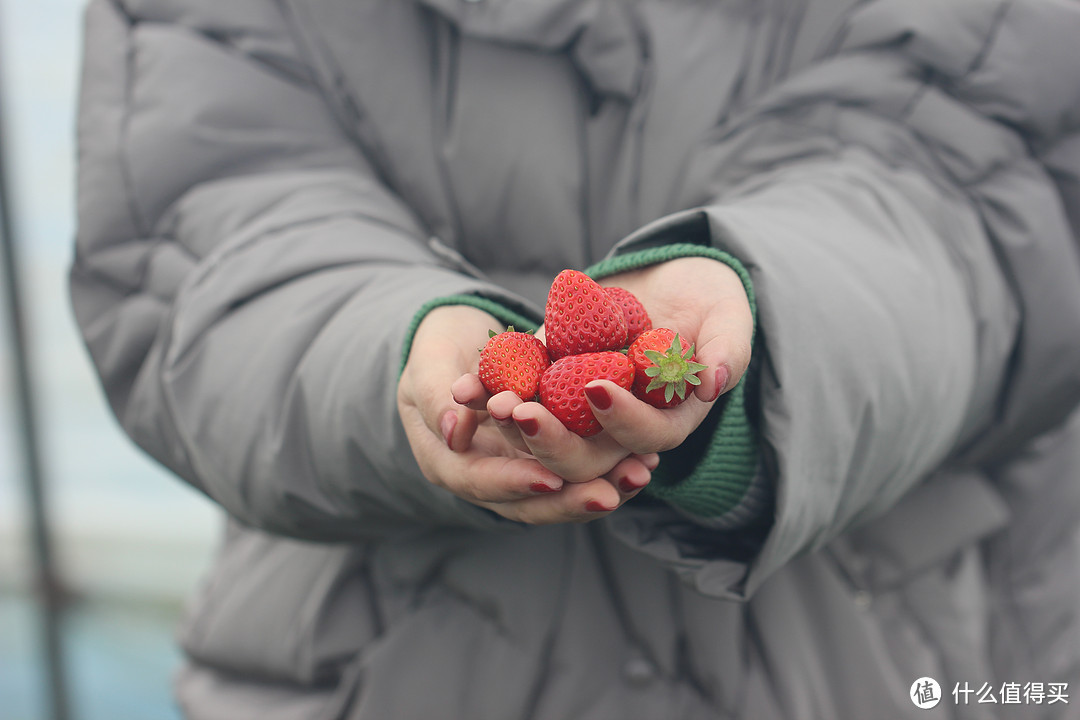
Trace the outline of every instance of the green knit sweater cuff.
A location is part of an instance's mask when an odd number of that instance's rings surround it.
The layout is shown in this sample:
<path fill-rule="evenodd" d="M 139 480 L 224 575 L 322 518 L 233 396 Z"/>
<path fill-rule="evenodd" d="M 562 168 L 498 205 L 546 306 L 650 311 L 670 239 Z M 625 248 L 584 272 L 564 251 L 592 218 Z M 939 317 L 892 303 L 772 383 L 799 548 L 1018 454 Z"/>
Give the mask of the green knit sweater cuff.
<path fill-rule="evenodd" d="M 758 470 L 759 443 L 756 431 L 749 419 L 746 403 L 746 374 L 740 381 L 722 400 L 718 418 L 711 418 L 679 448 L 664 454 L 651 482 L 643 492 L 700 517 L 717 518 L 740 506 Z M 756 324 L 756 302 L 749 274 L 740 261 L 727 253 L 711 247 L 690 243 L 677 243 L 608 257 L 585 271 L 597 279 L 682 257 L 697 256 L 715 259 L 731 267 L 742 280 Z M 711 436 L 705 435 L 711 427 Z"/>
<path fill-rule="evenodd" d="M 403 370 L 408 358 L 416 331 L 423 319 L 436 307 L 451 305 L 466 305 L 478 308 L 494 316 L 506 325 L 512 325 L 519 331 L 534 331 L 540 326 L 535 320 L 484 296 L 465 294 L 457 294 L 436 298 L 428 301 L 415 313 L 407 328 L 403 343 L 399 374 Z"/>

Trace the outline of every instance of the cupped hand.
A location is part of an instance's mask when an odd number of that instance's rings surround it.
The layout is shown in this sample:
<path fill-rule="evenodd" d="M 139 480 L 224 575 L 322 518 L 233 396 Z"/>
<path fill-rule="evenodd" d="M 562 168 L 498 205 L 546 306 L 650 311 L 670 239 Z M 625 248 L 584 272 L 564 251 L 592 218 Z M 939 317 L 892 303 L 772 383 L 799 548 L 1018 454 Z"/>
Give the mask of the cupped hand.
<path fill-rule="evenodd" d="M 697 361 L 709 367 L 699 375 L 701 382 L 686 401 L 674 408 L 659 410 L 637 399 L 632 393 L 607 380 L 594 381 L 585 386 L 588 402 L 605 431 L 584 439 L 567 430 L 546 408 L 535 402 L 522 402 L 507 392 L 488 398 L 475 377 L 460 377 L 454 386 L 454 397 L 467 407 L 484 408 L 494 417 L 503 419 L 504 438 L 517 448 L 527 451 L 548 469 L 569 481 L 585 479 L 625 458 L 654 457 L 655 453 L 676 448 L 701 424 L 719 397 L 737 384 L 749 365 L 753 330 L 753 318 L 743 284 L 734 270 L 719 261 L 702 257 L 687 257 L 608 277 L 600 284 L 623 287 L 634 293 L 647 309 L 655 327 L 667 327 L 679 332 L 684 341 L 694 343 Z"/>
<path fill-rule="evenodd" d="M 609 436 L 631 452 L 644 453 L 668 450 L 679 446 L 702 422 L 720 396 L 736 386 L 750 363 L 754 320 L 744 285 L 735 271 L 720 261 L 703 257 L 685 257 L 664 262 L 635 271 L 611 276 L 600 281 L 602 285 L 623 287 L 634 293 L 648 310 L 654 327 L 666 327 L 677 331 L 685 343 L 694 342 L 696 360 L 708 367 L 698 375 L 701 381 L 687 400 L 674 408 L 660 410 L 638 400 L 629 392 L 608 381 L 596 381 L 586 386 L 587 396 L 597 418 Z"/>
<path fill-rule="evenodd" d="M 399 381 L 397 396 L 398 410 L 413 453 L 424 476 L 433 483 L 474 504 L 484 507 L 512 520 L 537 524 L 589 521 L 615 509 L 645 486 L 659 459 L 654 455 L 642 458 L 625 453 L 611 457 L 611 463 L 588 477 L 575 476 L 571 483 L 533 456 L 519 438 L 505 431 L 488 412 L 456 403 L 450 387 L 465 374 L 476 380 L 478 349 L 485 344 L 490 329 L 499 329 L 499 322 L 486 312 L 467 306 L 445 306 L 430 311 L 415 332 L 408 360 Z"/>

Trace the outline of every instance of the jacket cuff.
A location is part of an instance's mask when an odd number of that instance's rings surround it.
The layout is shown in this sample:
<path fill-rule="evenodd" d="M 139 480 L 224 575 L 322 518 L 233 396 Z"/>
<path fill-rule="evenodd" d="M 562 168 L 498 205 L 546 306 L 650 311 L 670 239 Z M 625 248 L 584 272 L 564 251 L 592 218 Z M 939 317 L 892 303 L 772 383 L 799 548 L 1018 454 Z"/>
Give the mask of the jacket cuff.
<path fill-rule="evenodd" d="M 730 254 L 710 246 L 689 242 L 675 243 L 612 255 L 587 268 L 584 272 L 594 279 L 598 280 L 615 274 L 632 271 L 663 262 L 683 257 L 707 257 L 728 265 L 738 276 L 743 284 L 756 325 L 757 308 L 752 282 L 748 271 L 739 260 Z"/>
<path fill-rule="evenodd" d="M 722 401 L 722 407 L 717 408 L 680 448 L 662 454 L 661 462 L 644 492 L 700 519 L 718 521 L 725 527 L 743 525 L 753 521 L 766 502 L 767 489 L 754 482 L 758 470 L 759 454 L 758 434 L 748 415 L 746 401 L 748 378 L 752 373 L 748 371 Z M 587 269 L 586 273 L 597 279 L 682 257 L 696 256 L 712 258 L 731 267 L 743 283 L 756 324 L 756 302 L 749 273 L 738 259 L 726 252 L 701 244 L 680 242 L 613 255 Z"/>
<path fill-rule="evenodd" d="M 413 317 L 408 325 L 402 347 L 402 353 L 399 369 L 399 376 L 408 359 L 415 332 L 426 315 L 437 307 L 449 305 L 466 305 L 478 308 L 492 315 L 506 325 L 512 325 L 517 329 L 524 331 L 535 331 L 540 325 L 535 319 L 531 318 L 492 299 L 480 295 L 464 294 L 457 294 L 432 299 L 423 304 Z"/>

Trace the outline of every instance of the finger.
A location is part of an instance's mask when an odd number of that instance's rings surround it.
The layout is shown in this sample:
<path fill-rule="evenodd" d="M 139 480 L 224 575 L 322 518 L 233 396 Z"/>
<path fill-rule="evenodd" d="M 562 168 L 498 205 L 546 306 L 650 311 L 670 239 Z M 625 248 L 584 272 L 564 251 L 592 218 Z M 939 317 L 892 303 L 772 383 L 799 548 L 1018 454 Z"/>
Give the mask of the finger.
<path fill-rule="evenodd" d="M 503 391 L 491 397 L 486 404 L 485 409 L 499 425 L 508 427 L 513 425 L 512 419 L 513 409 L 524 402 L 513 391 Z"/>
<path fill-rule="evenodd" d="M 450 389 L 464 376 L 470 374 L 476 377 L 475 381 L 464 379 L 464 394 L 475 395 L 483 391 L 476 372 L 478 357 L 475 349 L 486 335 L 489 317 L 475 308 L 447 306 L 432 310 L 417 329 L 410 355 L 399 382 L 399 400 L 418 409 L 431 432 L 440 437 L 446 411 L 460 407 Z"/>
<path fill-rule="evenodd" d="M 450 449 L 440 437 L 426 433 L 415 433 L 409 437 L 414 444 L 414 454 L 426 479 L 471 503 L 500 503 L 558 492 L 564 485 L 563 480 L 534 459 L 503 454 L 508 451 L 503 440 L 492 427 L 477 431 L 476 440 L 468 449 L 457 452 Z M 421 418 L 410 415 L 410 423 L 422 423 Z"/>
<path fill-rule="evenodd" d="M 526 444 L 530 453 L 550 470 L 570 482 L 582 482 L 603 476 L 630 454 L 630 450 L 620 445 L 618 441 L 603 433 L 589 437 L 581 437 L 567 429 L 548 409 L 535 402 L 528 402 L 515 406 L 512 417 Z"/>
<path fill-rule="evenodd" d="M 621 446 L 634 453 L 641 455 L 669 450 L 679 446 L 702 421 L 712 406 L 692 396 L 674 408 L 658 409 L 638 399 L 630 392 L 607 380 L 597 380 L 586 384 L 586 396 L 598 421 L 603 425 L 606 435 Z"/>
<path fill-rule="evenodd" d="M 636 458 L 651 472 L 655 470 L 659 466 L 660 458 L 658 453 L 650 453 L 642 455 L 632 455 Z"/>
<path fill-rule="evenodd" d="M 598 519 L 617 509 L 623 500 L 619 492 L 606 479 L 596 478 L 591 481 L 565 484 L 560 492 L 544 496 L 538 496 L 505 503 L 482 505 L 510 519 L 531 524 L 579 523 Z"/>
<path fill-rule="evenodd" d="M 753 321 L 745 294 L 732 294 L 718 300 L 716 306 L 704 316 L 698 333 L 695 351 L 696 361 L 709 367 L 697 375 L 702 382 L 694 389 L 694 396 L 705 402 L 712 402 L 739 382 L 750 362 Z"/>
<path fill-rule="evenodd" d="M 495 511 L 519 521 L 535 524 L 585 522 L 599 518 L 611 513 L 646 487 L 651 477 L 651 472 L 660 462 L 657 454 L 630 456 L 618 464 L 608 476 L 581 483 L 567 483 L 558 494 L 547 497 L 536 497 L 505 504 Z"/>
<path fill-rule="evenodd" d="M 473 437 L 478 426 L 478 417 L 476 412 L 463 407 L 446 410 L 440 420 L 440 430 L 444 441 L 448 448 L 455 452 L 463 452 L 469 448 Z"/>
<path fill-rule="evenodd" d="M 467 413 L 476 413 L 456 402 L 450 389 L 456 379 L 462 377 L 460 372 L 446 371 L 429 365 L 423 368 L 414 368 L 407 366 L 399 383 L 399 406 L 411 408 L 417 412 L 431 434 L 443 440 L 445 446 L 449 447 L 458 421 L 465 420 Z"/>
<path fill-rule="evenodd" d="M 505 439 L 516 449 L 525 453 L 530 453 L 529 449 L 512 418 L 513 409 L 524 402 L 516 394 L 510 391 L 504 391 L 491 397 L 488 402 L 486 408 L 489 415 L 503 434 Z"/>
<path fill-rule="evenodd" d="M 648 485 L 651 479 L 651 469 L 655 469 L 656 463 L 650 468 L 646 461 L 647 458 L 652 459 L 658 464 L 658 457 L 655 453 L 648 456 L 631 455 L 619 463 L 605 476 L 606 480 L 618 489 L 624 502 L 637 494 Z"/>
<path fill-rule="evenodd" d="M 455 380 L 450 387 L 454 401 L 473 410 L 484 410 L 490 396 L 477 375 L 473 373 L 466 373 Z"/>

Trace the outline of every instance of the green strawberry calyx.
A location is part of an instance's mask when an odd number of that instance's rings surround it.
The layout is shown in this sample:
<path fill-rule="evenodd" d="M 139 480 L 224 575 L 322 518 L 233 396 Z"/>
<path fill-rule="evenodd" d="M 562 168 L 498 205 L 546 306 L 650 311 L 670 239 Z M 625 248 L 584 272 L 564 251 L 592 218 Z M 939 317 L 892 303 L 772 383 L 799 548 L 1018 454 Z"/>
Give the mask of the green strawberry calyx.
<path fill-rule="evenodd" d="M 498 331 L 491 329 L 488 330 L 489 339 L 505 333 L 511 333 L 518 332 L 513 325 L 508 325 L 505 331 Z M 534 335 L 536 330 L 527 330 L 522 332 L 522 334 L 529 335 Z"/>
<path fill-rule="evenodd" d="M 694 344 L 684 350 L 680 337 L 677 332 L 670 347 L 664 352 L 648 349 L 642 354 L 654 364 L 643 371 L 651 379 L 645 389 L 649 392 L 664 387 L 664 401 L 669 403 L 676 394 L 680 400 L 685 399 L 687 385 L 701 385 L 697 374 L 709 366 L 691 360 L 694 355 Z"/>

